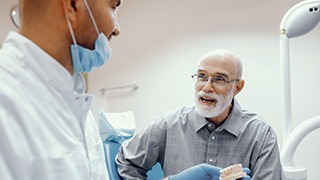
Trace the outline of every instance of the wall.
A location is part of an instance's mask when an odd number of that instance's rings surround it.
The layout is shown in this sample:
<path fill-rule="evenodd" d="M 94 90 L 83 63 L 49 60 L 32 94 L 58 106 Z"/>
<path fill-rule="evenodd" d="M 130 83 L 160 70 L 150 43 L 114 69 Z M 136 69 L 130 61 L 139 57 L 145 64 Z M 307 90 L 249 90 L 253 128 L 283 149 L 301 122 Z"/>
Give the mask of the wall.
<path fill-rule="evenodd" d="M 274 128 L 282 145 L 281 77 L 278 33 L 280 22 L 285 12 L 298 1 L 241 1 L 237 2 L 229 0 L 222 1 L 212 0 L 190 1 L 176 0 L 149 1 L 145 0 L 137 0 L 133 1 L 125 1 L 119 11 L 118 15 L 122 31 L 120 36 L 113 39 L 111 43 L 114 53 L 106 66 L 89 74 L 89 92 L 96 94 L 95 103 L 93 109 L 96 113 L 101 108 L 109 112 L 134 111 L 137 125 L 137 131 L 141 130 L 157 117 L 166 112 L 194 102 L 194 89 L 192 80 L 190 76 L 196 72 L 197 63 L 201 55 L 209 50 L 217 48 L 227 48 L 238 54 L 243 61 L 244 69 L 245 88 L 237 97 L 244 108 L 257 112 L 267 120 Z M 291 58 L 293 127 L 296 126 L 306 119 L 319 114 L 320 100 L 319 92 L 320 87 L 318 78 L 320 74 L 318 68 L 320 64 L 318 56 L 320 55 L 319 46 L 320 31 L 318 27 L 306 35 L 290 40 Z M 297 150 L 294 160 L 295 164 L 307 167 L 309 179 L 318 179 L 317 175 L 320 145 L 316 141 L 320 134 L 319 129 L 306 137 Z M 125 85 L 139 83 L 139 88 L 135 91 L 128 89 L 109 91 L 101 96 L 99 89 Z"/>
<path fill-rule="evenodd" d="M 12 31 L 16 31 L 17 29 L 12 22 L 11 19 L 10 13 L 13 6 L 15 4 L 19 1 L 17 0 L 1 0 L 0 3 L 0 48 L 2 43 L 2 42 L 5 38 L 8 32 L 14 30 Z"/>

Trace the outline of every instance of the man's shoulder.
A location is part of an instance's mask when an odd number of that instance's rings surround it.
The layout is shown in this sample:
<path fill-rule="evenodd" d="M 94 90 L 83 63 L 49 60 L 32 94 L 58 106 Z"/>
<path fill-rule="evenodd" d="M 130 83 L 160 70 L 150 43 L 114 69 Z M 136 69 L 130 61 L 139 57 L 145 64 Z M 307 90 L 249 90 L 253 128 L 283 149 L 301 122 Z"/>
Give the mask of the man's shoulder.
<path fill-rule="evenodd" d="M 171 118 L 184 117 L 193 112 L 194 110 L 194 106 L 190 105 L 186 105 L 181 107 L 180 107 L 167 112 L 164 116 L 168 118 Z"/>
<path fill-rule="evenodd" d="M 175 124 L 181 124 L 181 123 L 185 124 L 185 123 L 190 116 L 192 116 L 194 111 L 194 106 L 188 106 L 186 105 L 179 108 L 171 110 L 160 116 L 156 119 L 155 123 L 158 124 L 165 124 L 169 126 L 170 127 L 174 125 Z"/>
<path fill-rule="evenodd" d="M 246 110 L 244 110 L 242 111 L 242 115 L 241 119 L 251 124 L 258 124 L 265 125 L 267 124 L 264 118 L 258 114 L 258 113 Z"/>
<path fill-rule="evenodd" d="M 3 49 L 0 49 L 0 73 L 4 75 L 8 74 L 12 74 L 16 72 L 21 69 L 22 69 L 23 65 L 21 58 L 23 57 L 22 52 L 20 52 L 17 48 L 11 47 L 7 47 Z"/>
<path fill-rule="evenodd" d="M 0 50 L 0 85 L 2 93 L 5 90 L 10 90 L 10 88 L 17 90 L 20 86 L 24 84 L 22 83 L 30 77 L 27 74 L 31 71 L 27 71 L 23 64 L 21 59 L 19 59 L 19 53 L 15 51 L 9 52 L 9 50 L 2 50 L 4 49 Z"/>
<path fill-rule="evenodd" d="M 243 110 L 243 114 L 242 118 L 241 118 L 244 124 L 246 124 L 245 128 L 248 129 L 253 132 L 254 131 L 256 131 L 258 133 L 263 133 L 272 131 L 273 133 L 273 129 L 271 125 L 261 116 L 258 113 L 245 110 Z"/>

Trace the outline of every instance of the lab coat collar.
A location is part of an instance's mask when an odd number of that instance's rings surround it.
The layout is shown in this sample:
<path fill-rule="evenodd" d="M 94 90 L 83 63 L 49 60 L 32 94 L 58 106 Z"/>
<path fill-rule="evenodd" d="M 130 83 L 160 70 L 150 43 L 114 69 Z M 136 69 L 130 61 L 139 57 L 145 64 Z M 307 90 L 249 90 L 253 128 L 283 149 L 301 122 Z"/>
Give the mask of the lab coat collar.
<path fill-rule="evenodd" d="M 86 87 L 84 79 L 81 73 L 77 73 L 73 75 L 74 86 L 73 89 L 74 93 L 79 94 L 84 94 L 86 89 Z"/>

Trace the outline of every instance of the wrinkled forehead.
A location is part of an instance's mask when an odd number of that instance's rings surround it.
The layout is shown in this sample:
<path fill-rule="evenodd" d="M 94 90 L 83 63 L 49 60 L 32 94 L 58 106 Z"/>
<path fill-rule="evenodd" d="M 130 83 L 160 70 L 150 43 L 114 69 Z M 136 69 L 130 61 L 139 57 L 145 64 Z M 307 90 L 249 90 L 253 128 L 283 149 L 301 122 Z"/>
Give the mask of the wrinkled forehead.
<path fill-rule="evenodd" d="M 212 76 L 219 74 L 223 74 L 228 77 L 236 77 L 238 72 L 236 62 L 235 57 L 229 54 L 219 54 L 213 53 L 215 54 L 208 54 L 202 57 L 199 62 L 198 70 L 196 71 L 201 72 L 202 72 Z"/>

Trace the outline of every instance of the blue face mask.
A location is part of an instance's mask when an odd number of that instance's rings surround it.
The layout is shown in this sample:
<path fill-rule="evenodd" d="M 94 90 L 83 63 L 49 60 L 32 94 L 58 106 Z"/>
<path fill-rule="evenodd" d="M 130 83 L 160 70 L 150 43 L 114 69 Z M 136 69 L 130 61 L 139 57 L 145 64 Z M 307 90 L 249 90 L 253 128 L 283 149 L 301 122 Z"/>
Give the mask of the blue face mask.
<path fill-rule="evenodd" d="M 71 45 L 71 51 L 73 63 L 74 74 L 81 72 L 90 72 L 95 66 L 95 68 L 103 66 L 109 58 L 111 54 L 112 50 L 108 45 L 108 40 L 104 34 L 100 33 L 95 43 L 95 49 L 91 50 L 83 47 L 76 44 Z"/>
<path fill-rule="evenodd" d="M 93 50 L 77 45 L 75 37 L 69 20 L 67 17 L 67 21 L 70 31 L 74 44 L 71 45 L 71 51 L 73 66 L 74 74 L 81 72 L 90 72 L 94 67 L 97 68 L 103 66 L 109 58 L 112 52 L 112 50 L 108 45 L 108 40 L 104 33 L 99 33 L 97 26 L 86 0 L 84 0 L 84 2 L 88 11 L 96 31 L 98 35 L 98 37 L 95 42 L 94 48 Z"/>

